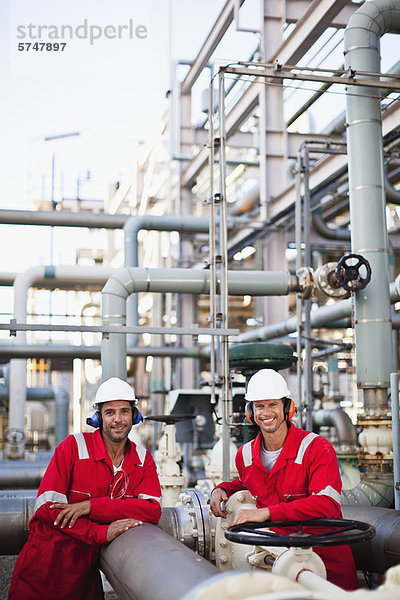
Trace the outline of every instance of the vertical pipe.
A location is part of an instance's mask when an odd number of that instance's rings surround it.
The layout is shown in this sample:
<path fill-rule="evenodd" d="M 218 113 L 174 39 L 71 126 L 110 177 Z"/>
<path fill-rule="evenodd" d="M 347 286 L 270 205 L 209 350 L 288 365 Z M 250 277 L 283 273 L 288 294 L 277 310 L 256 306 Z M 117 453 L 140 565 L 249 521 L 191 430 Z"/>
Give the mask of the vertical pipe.
<path fill-rule="evenodd" d="M 373 88 L 351 86 L 346 97 L 347 138 L 350 202 L 352 252 L 361 254 L 369 261 L 372 271 L 371 281 L 365 289 L 355 293 L 355 334 L 357 347 L 356 360 L 357 386 L 364 390 L 365 412 L 373 412 L 377 402 L 388 404 L 383 398 L 389 385 L 389 375 L 392 363 L 391 327 L 389 291 L 387 235 L 385 207 L 383 152 L 380 97 Z M 380 37 L 386 32 L 400 32 L 400 7 L 391 0 L 376 0 L 363 4 L 351 17 L 344 34 L 345 48 L 345 69 L 378 73 L 380 69 Z M 356 74 L 361 78 L 371 77 Z"/>
<path fill-rule="evenodd" d="M 301 181 L 302 159 L 300 152 L 297 158 L 297 169 L 295 183 L 296 196 L 295 203 L 295 232 L 296 254 L 296 271 L 298 272 L 302 265 L 301 245 L 302 233 L 302 212 Z M 297 294 L 296 299 L 296 329 L 297 333 L 296 348 L 298 360 L 296 365 L 297 371 L 298 401 L 300 409 L 300 423 L 302 427 L 304 424 L 304 413 L 302 409 L 303 404 L 302 397 L 302 375 L 301 360 L 302 346 L 301 342 L 302 328 L 302 298 Z"/>
<path fill-rule="evenodd" d="M 400 428 L 399 405 L 399 376 L 397 372 L 390 373 L 391 398 L 392 412 L 392 426 L 393 448 L 393 464 L 394 486 L 394 506 L 396 510 L 400 510 Z"/>
<path fill-rule="evenodd" d="M 225 93 L 224 72 L 222 69 L 219 74 L 219 117 L 220 139 L 220 167 L 221 189 L 220 216 L 220 243 L 221 265 L 220 275 L 221 275 L 220 285 L 221 311 L 221 327 L 226 329 L 228 322 L 228 280 L 227 267 L 228 263 L 227 250 L 227 212 L 226 205 L 227 201 L 226 196 L 226 152 L 225 107 Z M 222 357 L 222 388 L 221 392 L 223 407 L 223 426 L 222 430 L 223 450 L 223 477 L 225 481 L 229 481 L 230 477 L 230 431 L 229 426 L 230 412 L 229 358 L 228 351 L 228 338 L 222 335 L 220 339 L 222 348 L 221 359 Z"/>
<path fill-rule="evenodd" d="M 216 267 L 215 263 L 216 251 L 215 222 L 214 174 L 214 162 L 215 158 L 214 147 L 214 93 L 213 80 L 211 80 L 209 88 L 209 161 L 210 187 L 210 200 L 209 204 L 210 208 L 209 223 L 210 269 L 210 327 L 216 328 Z M 211 379 L 210 383 L 211 393 L 211 403 L 216 405 L 216 338 L 212 335 L 210 349 L 210 365 Z"/>
<path fill-rule="evenodd" d="M 304 324 L 305 346 L 305 364 L 304 368 L 306 395 L 305 393 L 307 407 L 306 416 L 306 429 L 312 431 L 312 414 L 313 406 L 312 389 L 313 385 L 312 378 L 312 364 L 311 353 L 312 349 L 311 338 L 311 299 L 304 299 L 304 306 L 305 320 Z M 310 232 L 311 223 L 310 206 L 309 171 L 309 154 L 306 144 L 303 151 L 303 159 L 304 179 L 303 178 L 304 191 L 304 265 L 311 268 L 311 255 Z"/>

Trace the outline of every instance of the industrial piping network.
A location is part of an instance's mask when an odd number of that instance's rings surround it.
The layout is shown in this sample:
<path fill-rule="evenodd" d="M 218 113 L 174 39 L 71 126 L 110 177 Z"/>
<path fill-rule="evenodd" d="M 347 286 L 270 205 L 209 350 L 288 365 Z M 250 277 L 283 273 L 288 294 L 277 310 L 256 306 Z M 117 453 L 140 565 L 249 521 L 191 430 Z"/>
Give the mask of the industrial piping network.
<path fill-rule="evenodd" d="M 356 314 L 356 342 L 360 351 L 357 356 L 357 374 L 359 387 L 364 390 L 366 412 L 387 409 L 386 394 L 389 384 L 391 336 L 389 304 L 389 291 L 383 196 L 383 176 L 380 120 L 376 108 L 380 101 L 364 95 L 356 98 L 348 97 L 350 196 L 352 225 L 352 243 L 354 252 L 361 253 L 369 259 L 374 276 L 364 292 L 355 294 Z M 204 563 L 192 554 L 187 559 L 180 555 L 180 561 L 172 560 L 184 546 L 158 536 L 155 545 L 151 524 L 125 533 L 102 551 L 102 567 L 122 598 L 167 598 L 164 580 L 172 581 L 171 588 L 175 588 L 174 600 L 193 600 L 199 598 L 192 589 L 194 577 L 202 585 L 214 577 L 215 571 L 209 563 Z M 391 0 L 375 0 L 362 6 L 350 20 L 346 33 L 346 63 L 348 68 L 372 72 L 379 72 L 379 37 L 386 31 L 400 32 L 400 7 Z M 381 554 L 384 539 L 384 560 L 393 558 L 399 563 L 399 511 L 390 511 L 377 516 L 377 528 L 384 514 L 389 514 L 390 526 L 385 525 L 386 533 L 377 542 Z M 130 277 L 129 269 L 125 269 L 122 281 L 113 281 L 105 292 L 110 294 L 108 309 L 124 306 L 129 291 L 121 292 L 121 286 L 135 287 Z M 153 561 L 159 548 L 160 554 L 156 564 L 168 566 L 162 578 L 154 577 L 154 570 L 147 568 L 149 560 Z M 108 348 L 125 349 L 114 339 L 111 345 L 105 345 L 104 355 L 106 370 L 113 369 Z M 175 583 L 182 575 L 182 563 L 185 573 L 191 573 L 191 582 L 178 589 Z M 371 149 L 371 138 L 377 142 L 378 150 L 370 159 L 365 156 Z M 398 592 L 380 591 L 379 599 L 395 598 Z M 194 289 L 200 284 L 200 291 L 192 293 L 205 293 L 207 283 L 203 280 L 192 284 Z M 344 507 L 344 517 L 350 516 L 348 509 L 354 509 L 360 519 L 360 507 Z M 117 319 L 117 315 L 105 312 L 102 320 Z M 122 554 L 125 558 L 124 569 L 120 568 Z M 381 564 L 372 566 L 386 569 L 388 564 Z M 151 591 L 151 596 L 144 596 L 146 587 Z M 372 177 L 365 184 L 365 172 Z M 153 585 L 148 579 L 150 571 L 153 578 Z M 178 283 L 176 291 L 180 291 L 182 280 Z M 373 334 L 369 333 L 368 325 L 372 325 Z M 369 510 L 364 519 L 372 518 Z M 152 551 L 144 551 L 149 543 Z M 111 301 L 113 295 L 117 295 L 117 300 Z M 283 593 L 280 598 L 290 597 Z M 362 195 L 367 206 L 365 210 Z M 151 288 L 151 281 L 145 283 Z"/>

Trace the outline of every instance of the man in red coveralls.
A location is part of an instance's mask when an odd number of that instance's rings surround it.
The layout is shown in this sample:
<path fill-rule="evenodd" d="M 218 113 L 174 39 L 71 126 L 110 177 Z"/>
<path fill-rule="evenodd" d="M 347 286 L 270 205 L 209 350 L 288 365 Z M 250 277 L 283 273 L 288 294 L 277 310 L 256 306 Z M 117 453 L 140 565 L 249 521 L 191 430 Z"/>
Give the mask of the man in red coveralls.
<path fill-rule="evenodd" d="M 161 492 L 154 462 L 149 451 L 127 439 L 132 426 L 141 420 L 133 390 L 127 382 L 114 377 L 101 384 L 97 392 L 94 407 L 96 411 L 91 424 L 99 428 L 93 433 L 81 433 L 70 435 L 57 446 L 38 490 L 34 515 L 31 520 L 29 537 L 19 556 L 14 571 L 9 594 L 9 600 L 99 600 L 104 598 L 98 562 L 101 545 L 110 542 L 130 528 L 141 525 L 143 521 L 157 524 L 161 514 L 160 500 Z"/>
<path fill-rule="evenodd" d="M 210 507 L 215 516 L 226 518 L 226 511 L 220 504 L 237 491 L 247 489 L 256 499 L 256 509 L 240 509 L 234 524 L 250 522 L 306 520 L 316 518 L 342 518 L 340 503 L 342 485 L 335 452 L 329 441 L 322 437 L 295 427 L 290 421 L 296 410 L 286 383 L 280 374 L 271 369 L 263 369 L 254 374 L 249 381 L 245 397 L 247 401 L 246 409 L 248 418 L 260 428 L 260 432 L 256 438 L 240 447 L 235 462 L 240 477 L 231 482 L 223 482 L 212 491 Z M 314 551 L 321 557 L 326 567 L 328 580 L 347 590 L 359 588 L 352 552 L 347 544 L 335 547 L 315 547 Z M 317 532 L 310 528 L 309 533 Z"/>

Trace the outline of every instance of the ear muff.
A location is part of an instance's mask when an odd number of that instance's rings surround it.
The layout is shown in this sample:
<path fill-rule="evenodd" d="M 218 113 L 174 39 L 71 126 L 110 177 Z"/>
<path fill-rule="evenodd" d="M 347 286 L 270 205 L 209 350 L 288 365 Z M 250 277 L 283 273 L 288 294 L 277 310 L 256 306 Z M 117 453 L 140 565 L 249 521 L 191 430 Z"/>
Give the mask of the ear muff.
<path fill-rule="evenodd" d="M 92 416 L 87 418 L 86 421 L 87 425 L 91 426 L 92 427 L 102 429 L 102 421 L 101 412 L 97 410 Z"/>
<path fill-rule="evenodd" d="M 296 412 L 296 408 L 293 400 L 289 398 L 285 398 L 284 405 L 284 415 L 285 421 L 290 421 L 293 417 Z M 254 411 L 252 402 L 247 402 L 245 409 L 245 416 L 251 423 L 256 424 L 254 418 Z"/>
<path fill-rule="evenodd" d="M 290 421 L 293 417 L 296 412 L 296 408 L 294 403 L 292 399 L 288 398 L 285 398 L 284 409 L 284 413 L 285 419 L 286 421 Z"/>
<path fill-rule="evenodd" d="M 133 426 L 139 424 L 142 420 L 143 422 L 143 417 L 138 408 L 133 403 L 131 404 L 132 408 L 132 422 Z"/>
<path fill-rule="evenodd" d="M 86 423 L 90 426 L 97 428 L 102 429 L 103 423 L 101 414 L 101 410 L 96 410 L 91 417 L 86 419 Z M 131 404 L 132 412 L 132 426 L 136 425 L 143 421 L 143 417 L 136 405 L 133 401 Z"/>
<path fill-rule="evenodd" d="M 245 408 L 245 415 L 249 422 L 255 424 L 254 417 L 254 413 L 253 406 L 252 402 L 247 402 Z"/>

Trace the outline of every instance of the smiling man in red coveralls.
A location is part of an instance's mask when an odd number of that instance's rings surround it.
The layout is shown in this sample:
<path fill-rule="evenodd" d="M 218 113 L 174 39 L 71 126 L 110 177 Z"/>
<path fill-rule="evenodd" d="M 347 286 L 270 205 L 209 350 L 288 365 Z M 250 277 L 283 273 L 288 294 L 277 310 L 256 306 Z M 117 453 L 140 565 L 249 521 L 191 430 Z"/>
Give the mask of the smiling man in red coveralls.
<path fill-rule="evenodd" d="M 246 393 L 247 406 L 246 411 L 249 420 L 258 425 L 260 432 L 256 438 L 239 448 L 235 462 L 240 477 L 232 482 L 223 482 L 214 489 L 211 495 L 210 508 L 215 516 L 225 518 L 227 513 L 220 504 L 237 491 L 247 489 L 256 499 L 257 508 L 240 510 L 233 524 L 249 522 L 309 520 L 315 518 L 342 518 L 340 503 L 342 485 L 335 452 L 329 441 L 322 437 L 295 427 L 290 421 L 296 410 L 286 383 L 280 374 L 271 369 L 262 369 L 250 378 Z M 347 590 L 359 588 L 352 552 L 347 544 L 334 547 L 315 547 L 314 551 L 324 560 L 328 580 Z"/>
<path fill-rule="evenodd" d="M 29 538 L 20 554 L 15 567 L 9 593 L 9 600 L 100 600 L 104 598 L 98 562 L 101 545 L 110 542 L 130 528 L 141 525 L 143 521 L 157 524 L 161 514 L 160 500 L 161 492 L 154 462 L 149 451 L 127 439 L 132 426 L 142 420 L 133 390 L 127 382 L 114 377 L 101 384 L 97 392 L 94 407 L 96 411 L 89 423 L 98 428 L 94 433 L 80 433 L 68 436 L 56 449 L 40 485 L 30 526 Z"/>

